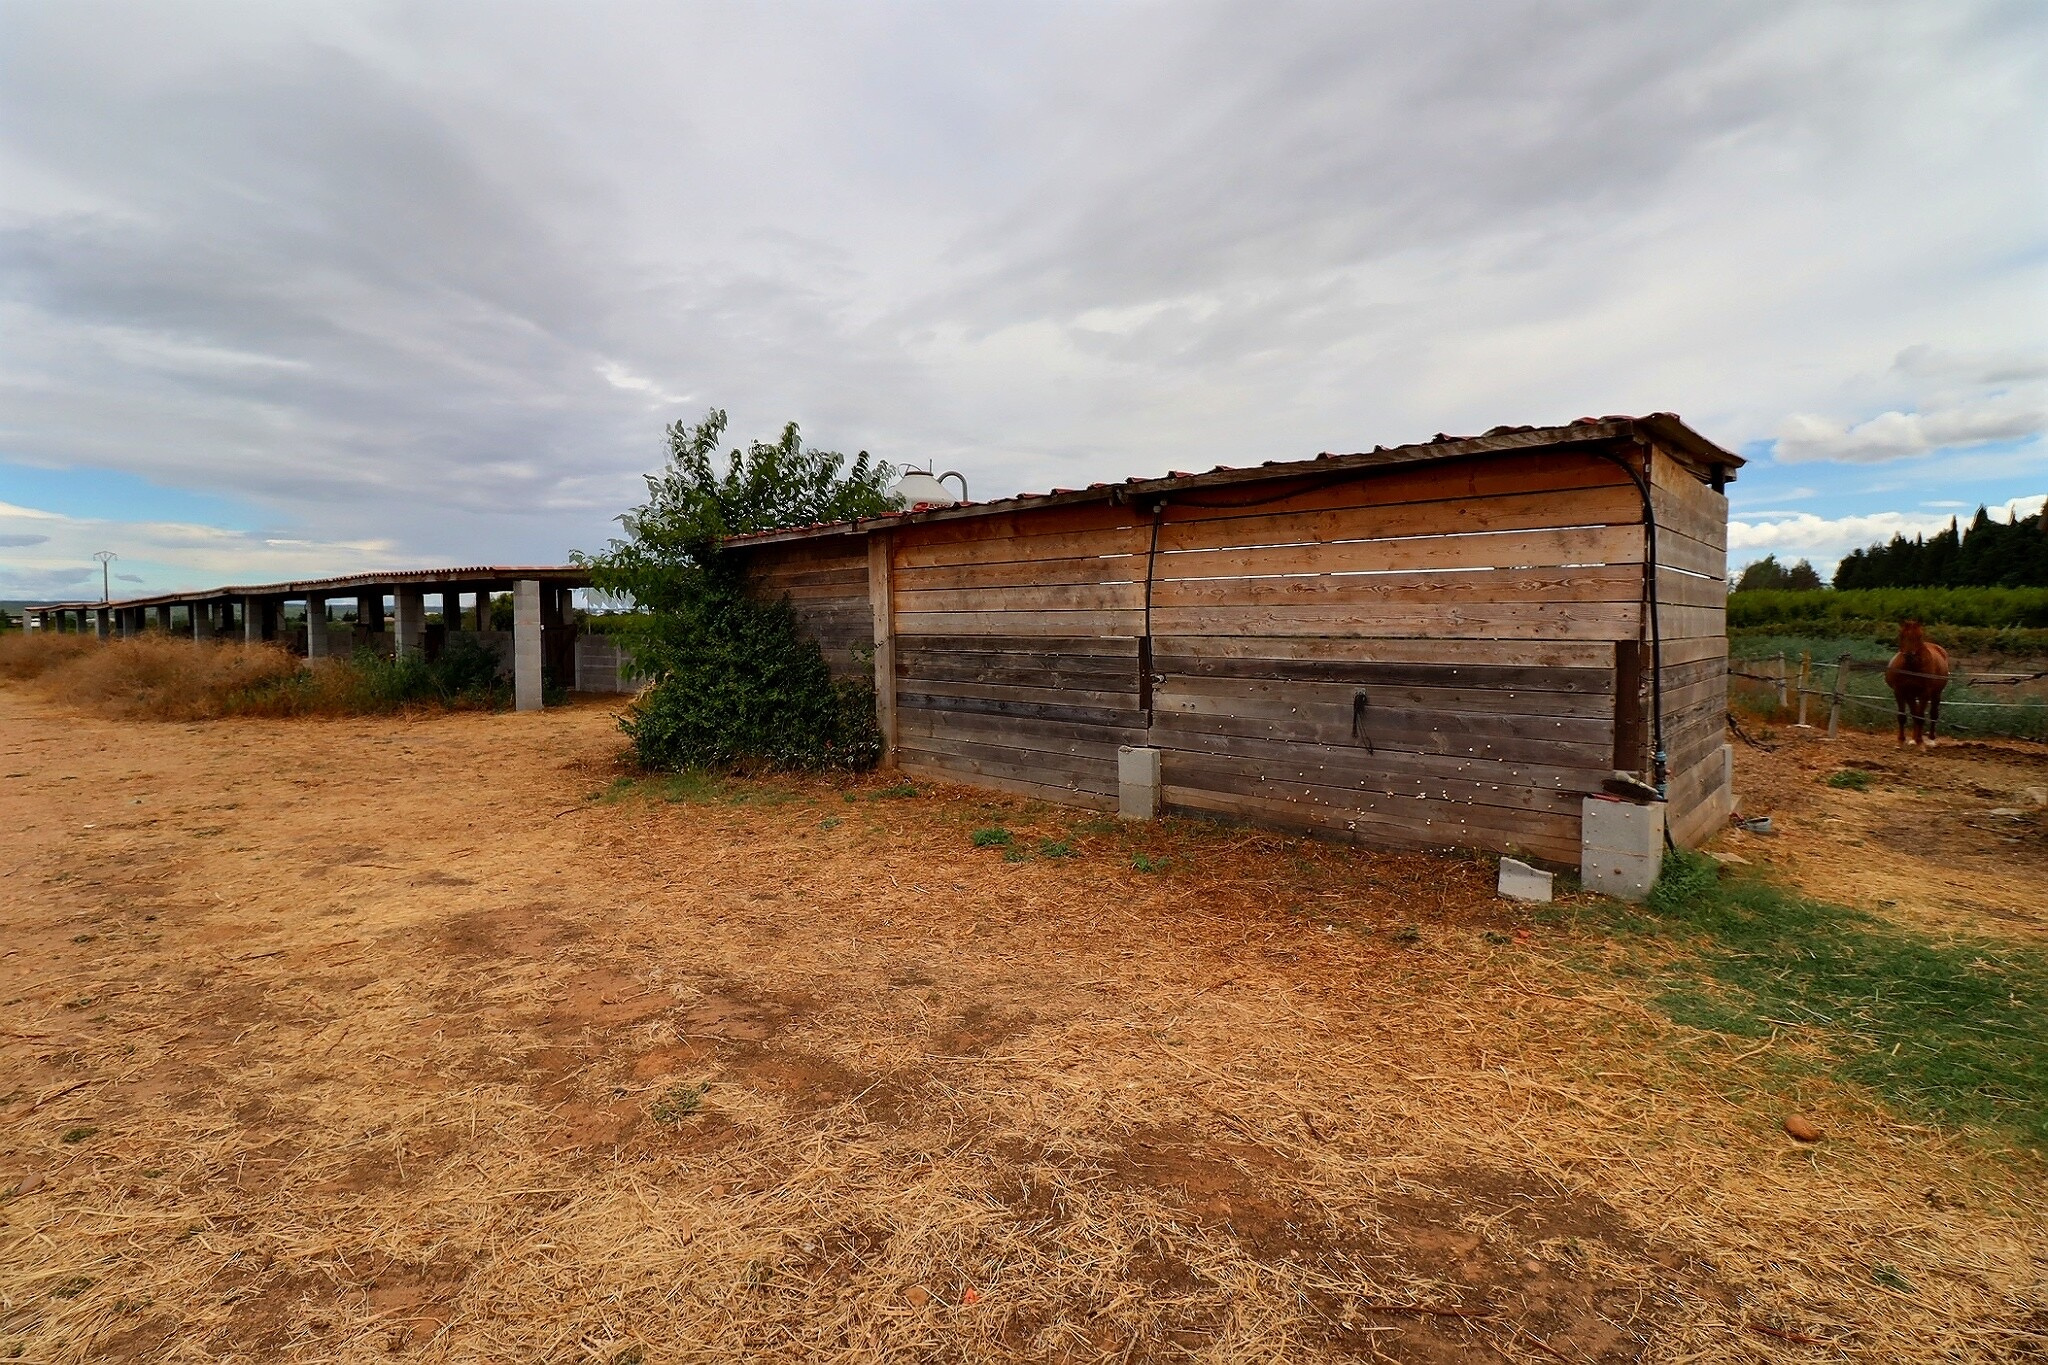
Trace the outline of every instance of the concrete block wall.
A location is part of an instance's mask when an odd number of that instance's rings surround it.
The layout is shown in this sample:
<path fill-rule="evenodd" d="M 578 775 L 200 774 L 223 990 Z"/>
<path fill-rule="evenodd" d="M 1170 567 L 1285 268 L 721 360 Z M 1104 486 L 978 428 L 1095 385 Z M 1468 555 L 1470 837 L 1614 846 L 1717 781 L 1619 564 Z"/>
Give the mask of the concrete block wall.
<path fill-rule="evenodd" d="M 575 690 L 582 692 L 607 693 L 638 693 L 646 684 L 643 680 L 628 678 L 625 673 L 626 659 L 624 652 L 616 641 L 601 635 L 580 635 L 575 642 Z"/>

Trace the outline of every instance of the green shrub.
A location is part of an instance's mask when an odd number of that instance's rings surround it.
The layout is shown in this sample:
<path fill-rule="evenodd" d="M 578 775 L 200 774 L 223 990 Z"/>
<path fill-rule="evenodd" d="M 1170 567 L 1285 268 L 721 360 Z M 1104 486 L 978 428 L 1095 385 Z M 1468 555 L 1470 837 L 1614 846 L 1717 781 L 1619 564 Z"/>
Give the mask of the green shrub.
<path fill-rule="evenodd" d="M 637 666 L 657 679 L 631 706 L 621 723 L 642 766 L 659 770 L 867 769 L 879 761 L 883 746 L 872 684 L 833 678 L 816 641 L 807 634 L 787 600 L 764 602 L 749 596 L 736 568 L 721 562 L 701 573 L 698 590 L 660 615 L 645 618 L 634 633 Z"/>
<path fill-rule="evenodd" d="M 1013 834 L 1000 826 L 974 830 L 970 837 L 972 845 L 977 848 L 994 847 L 1009 847 L 1013 842 Z"/>
<path fill-rule="evenodd" d="M 598 592 L 633 609 L 608 615 L 605 631 L 621 641 L 636 676 L 652 681 L 621 720 L 641 765 L 652 768 L 768 769 L 864 769 L 879 761 L 883 747 L 871 681 L 836 680 L 787 600 L 763 600 L 750 593 L 744 560 L 724 547 L 728 536 L 876 514 L 893 506 L 885 492 L 894 471 L 863 452 L 853 459 L 805 445 L 794 422 L 776 443 L 755 442 L 718 460 L 727 414 L 715 409 L 694 426 L 679 422 L 669 428 L 670 463 L 647 480 L 648 502 L 619 519 L 627 534 L 596 554 L 575 553 Z"/>

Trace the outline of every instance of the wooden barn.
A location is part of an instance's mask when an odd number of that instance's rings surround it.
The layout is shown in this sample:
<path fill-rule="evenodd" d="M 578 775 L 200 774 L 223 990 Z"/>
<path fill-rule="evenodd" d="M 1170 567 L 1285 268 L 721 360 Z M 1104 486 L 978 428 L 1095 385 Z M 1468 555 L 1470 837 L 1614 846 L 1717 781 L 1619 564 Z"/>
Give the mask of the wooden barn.
<path fill-rule="evenodd" d="M 1578 863 L 1584 806 L 1621 771 L 1665 788 L 1664 825 L 1677 843 L 1696 844 L 1725 821 L 1731 801 L 1724 749 L 1726 485 L 1742 462 L 1667 414 L 1495 431 L 1475 437 L 932 509 L 736 539 L 764 593 L 787 594 L 842 672 L 874 676 L 892 761 L 906 771 L 1085 806 L 1117 806 L 1120 749 L 1156 749 L 1163 808 L 1400 847 L 1464 846 Z"/>

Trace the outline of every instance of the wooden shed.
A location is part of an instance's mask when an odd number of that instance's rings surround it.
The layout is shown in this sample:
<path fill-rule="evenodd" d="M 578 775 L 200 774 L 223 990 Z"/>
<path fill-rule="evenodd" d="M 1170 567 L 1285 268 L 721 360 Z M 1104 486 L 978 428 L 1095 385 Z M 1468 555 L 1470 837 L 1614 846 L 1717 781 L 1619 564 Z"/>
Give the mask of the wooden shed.
<path fill-rule="evenodd" d="M 874 674 L 891 760 L 906 771 L 1086 806 L 1115 807 L 1121 746 L 1158 748 L 1165 809 L 1330 834 L 1387 847 L 1474 847 L 1573 863 L 1580 857 L 1582 801 L 1620 771 L 1666 787 L 1666 826 L 1677 842 L 1695 844 L 1725 821 L 1731 801 L 1724 748 L 1726 485 L 1742 462 L 1666 414 L 1491 431 L 1483 436 L 1027 496 L 736 539 L 764 593 L 787 594 L 842 673 Z"/>

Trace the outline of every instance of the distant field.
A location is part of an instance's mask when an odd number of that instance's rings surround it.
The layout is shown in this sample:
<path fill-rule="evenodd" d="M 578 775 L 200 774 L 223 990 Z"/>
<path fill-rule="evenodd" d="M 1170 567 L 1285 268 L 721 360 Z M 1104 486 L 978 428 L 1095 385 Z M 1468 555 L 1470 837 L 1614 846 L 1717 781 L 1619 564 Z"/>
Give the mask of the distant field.
<path fill-rule="evenodd" d="M 2048 588 L 1916 588 L 1805 592 L 1769 590 L 1739 592 L 1730 596 L 1727 617 L 1730 637 L 1745 645 L 1759 637 L 1804 637 L 1891 642 L 1900 620 L 1917 619 L 1929 626 L 1940 642 L 1956 652 L 2005 658 L 2048 657 Z"/>

